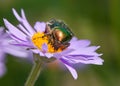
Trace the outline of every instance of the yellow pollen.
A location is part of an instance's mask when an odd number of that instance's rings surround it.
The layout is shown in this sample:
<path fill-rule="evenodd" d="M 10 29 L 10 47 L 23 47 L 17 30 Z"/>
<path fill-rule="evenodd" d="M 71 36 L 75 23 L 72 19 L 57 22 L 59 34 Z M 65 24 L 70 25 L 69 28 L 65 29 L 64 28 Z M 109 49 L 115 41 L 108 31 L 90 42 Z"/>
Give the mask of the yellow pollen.
<path fill-rule="evenodd" d="M 60 52 L 63 50 L 59 48 L 58 50 L 55 50 L 52 44 L 50 42 L 49 44 L 49 39 L 44 33 L 38 32 L 36 33 L 32 36 L 32 41 L 37 48 L 41 50 L 42 50 L 42 46 L 43 44 L 47 44 L 48 48 L 47 52 L 51 53 Z"/>

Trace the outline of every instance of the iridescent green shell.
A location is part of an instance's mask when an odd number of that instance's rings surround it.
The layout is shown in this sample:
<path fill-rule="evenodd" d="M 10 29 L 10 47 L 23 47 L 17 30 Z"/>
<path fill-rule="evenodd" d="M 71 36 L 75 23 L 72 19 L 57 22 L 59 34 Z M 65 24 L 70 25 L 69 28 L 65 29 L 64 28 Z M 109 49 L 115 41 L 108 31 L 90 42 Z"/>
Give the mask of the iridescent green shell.
<path fill-rule="evenodd" d="M 60 21 L 58 21 L 54 19 L 53 19 L 49 22 L 50 24 L 49 25 L 51 30 L 52 30 L 53 33 L 58 33 L 54 35 L 56 36 L 54 37 L 61 37 L 63 38 L 58 38 L 58 42 L 59 41 L 63 43 L 66 43 L 70 41 L 73 36 L 73 34 L 71 30 L 67 27 L 67 25 Z M 62 36 L 58 36 L 61 35 L 62 34 Z M 60 32 L 55 32 L 58 31 Z M 60 39 L 62 40 L 59 40 Z"/>

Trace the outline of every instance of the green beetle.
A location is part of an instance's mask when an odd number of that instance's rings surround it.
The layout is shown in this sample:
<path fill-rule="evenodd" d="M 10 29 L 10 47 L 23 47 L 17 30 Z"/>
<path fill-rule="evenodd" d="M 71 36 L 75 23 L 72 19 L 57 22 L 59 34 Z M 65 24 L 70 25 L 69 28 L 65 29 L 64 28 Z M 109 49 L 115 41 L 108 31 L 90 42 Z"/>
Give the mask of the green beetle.
<path fill-rule="evenodd" d="M 49 36 L 50 40 L 49 38 L 50 42 L 50 44 L 51 42 L 53 46 L 56 50 L 60 47 L 62 47 L 64 49 L 68 47 L 70 45 L 69 42 L 72 38 L 73 37 L 73 33 L 72 32 L 64 22 L 57 20 L 53 19 L 48 22 L 47 23 L 46 29 L 45 32 L 46 35 Z"/>

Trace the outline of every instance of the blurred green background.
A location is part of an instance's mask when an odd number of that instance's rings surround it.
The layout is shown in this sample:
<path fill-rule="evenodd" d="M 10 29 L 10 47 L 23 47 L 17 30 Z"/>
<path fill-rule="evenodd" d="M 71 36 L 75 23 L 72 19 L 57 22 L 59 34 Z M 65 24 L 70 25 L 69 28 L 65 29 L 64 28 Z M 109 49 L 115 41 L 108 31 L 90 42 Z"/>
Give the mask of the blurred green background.
<path fill-rule="evenodd" d="M 33 26 L 36 21 L 45 21 L 45 22 L 53 18 L 64 20 L 72 30 L 79 39 L 87 39 L 91 40 L 93 46 L 94 45 L 100 45 L 101 47 L 98 51 L 100 54 L 102 51 L 103 55 L 102 58 L 105 60 L 104 65 L 100 66 L 94 65 L 90 65 L 86 68 L 82 69 L 77 69 L 79 77 L 77 80 L 74 80 L 69 72 L 61 69 L 55 66 L 45 67 L 40 76 L 35 86 L 120 86 L 120 45 L 119 47 L 120 42 L 119 37 L 120 39 L 120 0 L 57 0 L 25 0 L 0 0 L 0 25 L 3 26 L 3 18 L 7 18 L 11 23 L 16 24 L 17 24 L 17 21 L 13 15 L 12 10 L 10 9 L 15 8 L 20 14 L 20 9 L 23 8 L 26 14 L 26 16 L 29 22 L 30 22 Z M 1 78 L 0 79 L 0 86 L 23 86 L 23 85 L 27 78 L 32 66 L 33 65 L 26 61 L 21 59 L 13 58 L 12 56 L 8 55 L 6 59 L 7 73 Z"/>

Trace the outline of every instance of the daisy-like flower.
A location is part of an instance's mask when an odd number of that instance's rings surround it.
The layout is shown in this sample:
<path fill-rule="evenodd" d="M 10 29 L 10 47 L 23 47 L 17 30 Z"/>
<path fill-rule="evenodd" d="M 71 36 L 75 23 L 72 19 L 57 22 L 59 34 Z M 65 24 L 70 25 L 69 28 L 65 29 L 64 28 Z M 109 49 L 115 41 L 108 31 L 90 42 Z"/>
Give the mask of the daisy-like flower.
<path fill-rule="evenodd" d="M 8 33 L 14 40 L 13 44 L 17 46 L 25 47 L 27 50 L 31 50 L 34 54 L 40 55 L 42 58 L 47 59 L 55 58 L 56 59 L 63 63 L 71 73 L 75 80 L 78 76 L 76 71 L 73 67 L 72 65 L 75 64 L 79 63 L 88 64 L 92 64 L 101 65 L 103 64 L 103 60 L 99 57 L 103 54 L 100 54 L 96 53 L 96 50 L 101 46 L 90 46 L 90 41 L 88 40 L 79 40 L 75 37 L 71 37 L 73 38 L 69 41 L 69 46 L 64 49 L 60 47 L 57 45 L 56 44 L 57 48 L 56 50 L 55 47 L 52 46 L 55 45 L 49 42 L 53 39 L 51 39 L 45 34 L 47 23 L 43 22 L 41 22 L 37 21 L 34 26 L 34 27 L 31 26 L 27 20 L 25 16 L 25 14 L 23 10 L 21 10 L 21 16 L 19 16 L 15 9 L 13 9 L 13 13 L 19 22 L 20 23 L 16 26 L 12 25 L 10 22 L 5 19 L 4 20 L 5 26 L 6 26 L 8 30 L 7 31 Z"/>
<path fill-rule="evenodd" d="M 17 57 L 24 58 L 28 57 L 28 55 L 27 51 L 23 49 L 16 46 L 11 45 L 9 44 L 11 40 L 12 42 L 12 40 L 8 34 L 4 32 L 4 27 L 0 27 L 0 77 L 2 77 L 5 73 L 6 72 L 5 61 L 6 54 L 9 54 Z M 27 52 L 22 52 L 25 51 Z"/>

